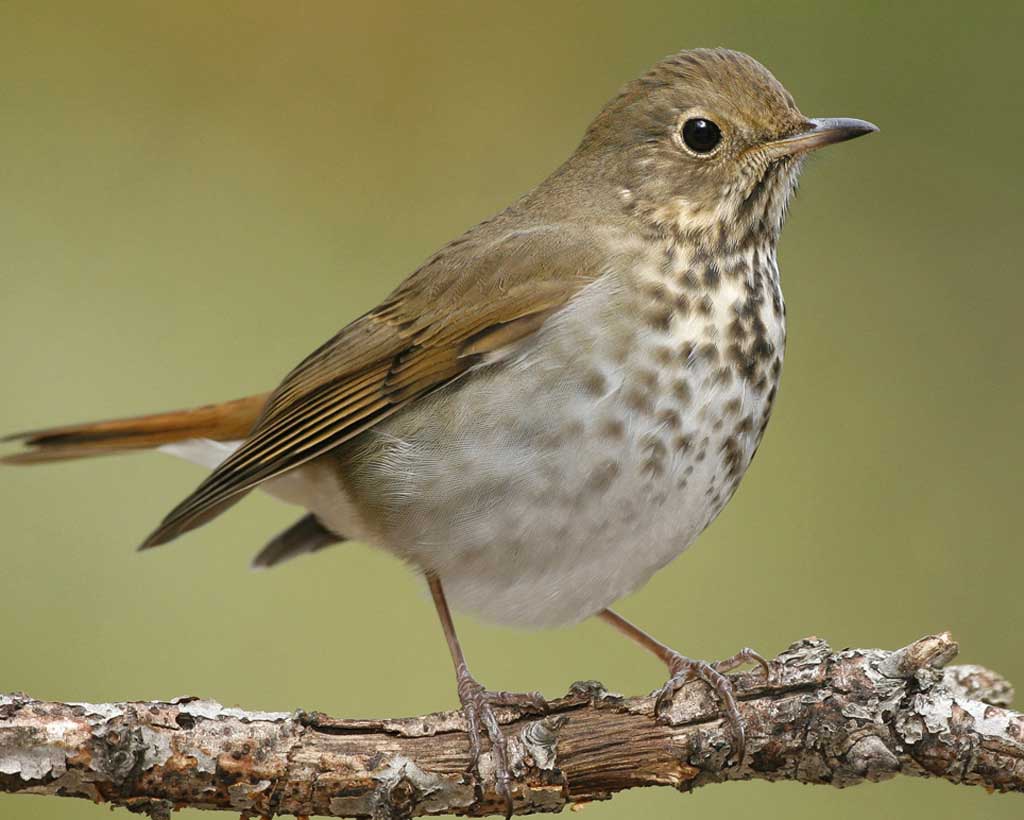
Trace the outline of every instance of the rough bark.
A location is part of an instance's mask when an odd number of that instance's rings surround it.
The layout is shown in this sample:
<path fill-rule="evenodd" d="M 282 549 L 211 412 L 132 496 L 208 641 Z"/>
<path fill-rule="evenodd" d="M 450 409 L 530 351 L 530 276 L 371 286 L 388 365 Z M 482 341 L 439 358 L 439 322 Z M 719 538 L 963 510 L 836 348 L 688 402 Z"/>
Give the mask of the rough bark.
<path fill-rule="evenodd" d="M 605 799 L 625 788 L 660 785 L 686 791 L 710 783 L 757 778 L 843 787 L 905 774 L 1004 791 L 1024 791 L 1024 715 L 1007 710 L 1013 690 L 1003 678 L 978 666 L 943 668 L 956 654 L 957 646 L 946 633 L 927 637 L 897 651 L 853 649 L 836 653 L 816 637 L 798 641 L 774 659 L 768 683 L 759 672 L 734 677 L 747 732 L 747 757 L 741 766 L 730 759 L 730 728 L 719 719 L 715 701 L 701 682 L 684 686 L 663 722 L 654 720 L 652 697 L 621 698 L 592 683 L 578 684 L 544 716 L 504 713 L 517 782 L 513 786 L 516 813 L 560 810 L 567 805 Z M 483 783 L 467 773 L 468 747 L 463 718 L 455 712 L 400 719 L 366 720 L 334 719 L 319 714 L 250 712 L 191 697 L 164 702 L 101 704 L 40 702 L 23 695 L 0 696 L 0 792 L 86 797 L 165 819 L 177 807 L 230 810 L 250 816 L 297 815 L 390 818 L 446 813 L 480 816 L 504 811 L 495 791 L 489 753 L 482 759 Z"/>

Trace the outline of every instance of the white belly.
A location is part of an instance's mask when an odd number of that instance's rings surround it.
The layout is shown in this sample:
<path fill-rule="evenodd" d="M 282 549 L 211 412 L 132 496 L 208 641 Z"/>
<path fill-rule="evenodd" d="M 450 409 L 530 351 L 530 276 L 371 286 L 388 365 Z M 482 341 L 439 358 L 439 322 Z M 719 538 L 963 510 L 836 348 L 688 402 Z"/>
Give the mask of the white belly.
<path fill-rule="evenodd" d="M 386 548 L 418 567 L 438 573 L 453 606 L 495 622 L 530 627 L 569 624 L 589 617 L 644 584 L 656 571 L 686 549 L 728 502 L 756 449 L 773 399 L 785 339 L 781 314 L 760 308 L 773 352 L 756 381 L 708 352 L 724 339 L 738 303 L 749 295 L 742 282 L 723 281 L 708 309 L 692 322 L 675 319 L 665 329 L 638 322 L 622 329 L 621 311 L 638 309 L 635 302 L 602 286 L 589 288 L 572 314 L 553 317 L 534 346 L 517 358 L 473 375 L 454 389 L 434 394 L 362 435 L 354 450 L 367 454 L 355 469 L 330 454 L 264 485 L 270 494 L 313 511 L 330 530 Z M 202 459 L 178 447 L 175 453 L 199 461 L 218 461 L 236 446 L 209 444 Z"/>
<path fill-rule="evenodd" d="M 541 341 L 518 359 L 476 376 L 450 394 L 439 393 L 369 432 L 376 450 L 370 486 L 387 488 L 377 502 L 385 520 L 375 540 L 410 562 L 439 574 L 452 605 L 496 622 L 533 627 L 572 623 L 594 614 L 645 583 L 652 574 L 688 547 L 731 497 L 758 444 L 774 391 L 733 374 L 723 378 L 724 359 L 714 360 L 701 345 L 730 322 L 730 309 L 742 294 L 722 284 L 712 316 L 659 329 L 637 323 L 634 333 L 610 334 L 609 312 L 623 309 L 622 301 L 596 289 L 571 317 L 544 329 Z M 347 522 L 327 510 L 320 514 L 327 525 L 343 528 Z M 783 328 L 779 321 L 772 343 L 780 358 Z"/>

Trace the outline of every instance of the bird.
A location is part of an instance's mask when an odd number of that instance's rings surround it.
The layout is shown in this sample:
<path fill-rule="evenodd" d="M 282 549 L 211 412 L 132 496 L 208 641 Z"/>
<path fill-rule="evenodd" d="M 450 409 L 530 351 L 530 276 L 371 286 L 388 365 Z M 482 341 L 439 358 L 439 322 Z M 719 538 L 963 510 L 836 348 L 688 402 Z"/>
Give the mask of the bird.
<path fill-rule="evenodd" d="M 141 544 L 153 548 L 211 521 L 257 488 L 303 509 L 302 518 L 263 547 L 252 563 L 263 569 L 353 538 L 396 555 L 425 580 L 448 643 L 468 732 L 470 767 L 479 776 L 485 736 L 491 750 L 496 787 L 509 815 L 515 804 L 507 748 L 494 708 L 512 705 L 543 712 L 541 694 L 489 691 L 471 675 L 448 606 L 500 624 L 541 629 L 599 617 L 665 662 L 669 674 L 655 701 L 661 716 L 682 684 L 699 678 L 715 691 L 741 761 L 746 737 L 728 672 L 746 663 L 769 664 L 751 648 L 714 663 L 689 658 L 652 637 L 610 608 L 690 546 L 733 496 L 761 441 L 780 382 L 787 323 L 775 248 L 806 157 L 811 151 L 879 130 L 860 118 L 807 118 L 771 71 L 744 52 L 715 48 L 678 51 L 629 83 L 599 111 L 570 157 L 527 194 L 439 249 L 382 301 L 306 357 L 272 391 L 228 402 L 146 416 L 31 431 L 6 437 L 23 445 L 3 462 L 32 464 L 155 448 L 204 465 L 212 471 Z"/>

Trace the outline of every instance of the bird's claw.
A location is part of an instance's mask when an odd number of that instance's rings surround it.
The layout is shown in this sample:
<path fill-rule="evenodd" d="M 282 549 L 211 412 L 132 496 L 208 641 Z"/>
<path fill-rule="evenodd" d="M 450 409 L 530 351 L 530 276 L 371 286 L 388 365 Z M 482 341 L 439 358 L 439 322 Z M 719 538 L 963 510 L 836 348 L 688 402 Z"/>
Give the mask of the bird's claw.
<path fill-rule="evenodd" d="M 734 736 L 734 749 L 737 765 L 742 765 L 745 757 L 745 730 L 743 720 L 736 703 L 734 687 L 726 673 L 746 663 L 756 663 L 762 667 L 767 682 L 770 675 L 770 666 L 767 660 L 752 649 L 744 648 L 733 656 L 713 663 L 689 658 L 675 653 L 669 662 L 670 678 L 659 690 L 655 700 L 655 715 L 659 718 L 664 718 L 675 694 L 684 684 L 695 679 L 701 680 L 714 691 Z"/>
<path fill-rule="evenodd" d="M 512 707 L 540 713 L 547 712 L 547 703 L 539 693 L 513 693 L 487 690 L 467 674 L 459 683 L 458 690 L 467 724 L 470 747 L 470 761 L 467 771 L 473 772 L 482 781 L 479 764 L 482 750 L 481 741 L 481 726 L 485 730 L 491 745 L 497 793 L 504 799 L 506 819 L 511 817 L 514 809 L 509 761 L 508 743 L 494 712 L 494 707 Z"/>
<path fill-rule="evenodd" d="M 711 665 L 715 671 L 724 674 L 729 672 L 747 663 L 756 663 L 763 669 L 766 681 L 770 680 L 771 670 L 769 662 L 764 657 L 754 650 L 748 647 L 745 647 L 731 657 L 714 662 Z"/>

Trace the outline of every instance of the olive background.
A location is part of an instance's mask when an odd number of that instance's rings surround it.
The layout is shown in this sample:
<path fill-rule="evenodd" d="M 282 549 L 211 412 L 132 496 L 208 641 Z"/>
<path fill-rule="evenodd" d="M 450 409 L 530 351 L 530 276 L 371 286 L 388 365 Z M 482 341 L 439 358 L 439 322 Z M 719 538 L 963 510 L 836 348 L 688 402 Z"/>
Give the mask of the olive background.
<path fill-rule="evenodd" d="M 714 659 L 749 644 L 770 655 L 810 633 L 842 646 L 898 646 L 947 627 L 961 643 L 963 661 L 986 663 L 1024 686 L 1020 509 L 1022 374 L 1021 178 L 1019 33 L 1024 17 L 1017 3 L 747 3 L 647 2 L 415 3 L 6 0 L 0 8 L 0 431 L 145 412 L 232 398 L 270 388 L 305 354 L 380 299 L 437 247 L 533 186 L 573 149 L 591 117 L 622 84 L 680 47 L 723 45 L 751 52 L 775 72 L 808 115 L 867 117 L 882 132 L 823 152 L 809 162 L 779 250 L 791 329 L 782 389 L 764 444 L 736 498 L 695 547 L 620 606 L 624 613 L 687 654 Z M 257 493 L 213 524 L 169 547 L 138 556 L 131 549 L 201 478 L 201 470 L 157 453 L 0 472 L 0 691 L 23 690 L 41 698 L 99 701 L 201 695 L 252 708 L 320 710 L 346 716 L 408 715 L 457 705 L 442 633 L 419 583 L 394 558 L 350 543 L 267 573 L 248 572 L 250 555 L 299 513 Z M 586 808 L 588 819 L 695 816 L 703 818 L 1020 817 L 1022 798 L 906 778 L 844 791 L 757 782 L 707 788 L 685 797 L 667 789 L 638 790 Z M 663 681 L 662 667 L 599 622 L 539 634 L 497 628 L 463 617 L 456 619 L 473 672 L 490 687 L 562 693 L 575 679 L 596 678 L 620 693 L 645 693 Z M 0 818 L 86 820 L 108 816 L 107 808 L 78 801 L 0 796 Z"/>

